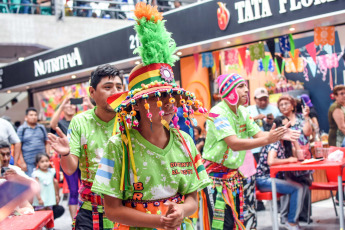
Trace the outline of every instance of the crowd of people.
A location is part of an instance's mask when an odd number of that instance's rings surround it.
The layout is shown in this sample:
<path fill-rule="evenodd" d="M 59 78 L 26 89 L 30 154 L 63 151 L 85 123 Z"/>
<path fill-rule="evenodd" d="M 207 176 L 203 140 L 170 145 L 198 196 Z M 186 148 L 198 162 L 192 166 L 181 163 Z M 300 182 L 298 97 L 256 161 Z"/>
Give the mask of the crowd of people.
<path fill-rule="evenodd" d="M 128 91 L 124 90 L 123 81 L 118 69 L 108 64 L 97 67 L 90 77 L 89 97 L 83 99 L 89 110 L 77 114 L 76 106 L 72 104 L 69 95 L 65 97 L 50 121 L 51 132 L 47 133 L 45 127 L 38 123 L 37 110 L 31 106 L 25 113 L 25 121 L 16 132 L 10 123 L 0 118 L 0 143 L 1 173 L 4 180 L 12 173 L 37 181 L 41 189 L 32 202 L 23 204 L 25 210 L 53 210 L 60 200 L 58 183 L 55 170 L 50 163 L 51 153 L 57 153 L 70 190 L 69 207 L 74 229 L 193 229 L 193 222 L 188 218 L 197 212 L 199 196 L 203 201 L 203 229 L 257 229 L 257 210 L 264 209 L 263 203 L 259 209 L 254 195 L 256 187 L 261 192 L 271 191 L 270 166 L 296 162 L 298 150 L 310 152 L 310 139 L 319 140 L 319 126 L 316 112 L 308 95 L 302 95 L 298 100 L 285 93 L 279 98 L 276 105 L 269 103 L 269 94 L 265 88 L 256 89 L 254 95 L 255 105 L 248 106 L 248 86 L 244 78 L 237 74 L 220 75 L 217 79 L 221 101 L 208 111 L 192 92 L 185 91 L 175 83 L 171 66 L 177 59 L 172 48 L 174 41 L 166 31 L 159 12 L 143 3 L 138 3 L 135 12 L 138 22 L 135 26 L 142 45 L 137 51 L 142 58 L 142 64 L 137 65 L 130 73 Z M 306 221 L 311 197 L 309 187 L 312 181 L 312 171 L 281 172 L 276 180 L 277 192 L 284 194 L 280 201 L 281 222 L 289 229 L 299 229 L 299 221 Z M 345 123 L 345 85 L 334 87 L 335 102 L 329 109 L 330 132 L 328 144 L 336 146 L 344 145 Z M 193 114 L 197 112 L 206 116 L 207 120 L 201 129 Z M 161 36 L 152 37 L 147 31 L 160 31 Z M 11 166 L 11 150 L 14 159 Z"/>
<path fill-rule="evenodd" d="M 137 2 L 137 0 L 133 0 L 133 3 L 130 3 L 126 0 L 112 1 L 111 3 L 105 4 L 107 2 L 101 1 L 97 2 L 83 1 L 70 1 L 74 3 L 70 5 L 68 0 L 67 0 L 65 4 L 65 15 L 68 16 L 89 17 L 111 19 L 128 19 L 128 14 Z M 13 0 L 9 1 L 5 0 L 1 0 L 0 3 L 0 13 L 9 13 L 30 14 L 53 15 L 55 14 L 55 8 L 56 2 L 51 0 Z M 181 7 L 183 2 L 176 0 L 172 1 L 164 0 L 154 0 L 148 1 L 152 5 L 157 6 L 160 12 L 164 12 Z"/>

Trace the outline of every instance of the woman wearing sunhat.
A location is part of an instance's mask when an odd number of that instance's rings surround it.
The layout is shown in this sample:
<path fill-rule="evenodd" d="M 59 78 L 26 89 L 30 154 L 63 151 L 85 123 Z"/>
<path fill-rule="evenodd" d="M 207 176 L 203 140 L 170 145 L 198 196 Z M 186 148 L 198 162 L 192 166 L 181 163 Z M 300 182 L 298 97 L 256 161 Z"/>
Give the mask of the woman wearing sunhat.
<path fill-rule="evenodd" d="M 194 94 L 179 88 L 175 82 L 171 66 L 176 59 L 174 47 L 175 43 L 165 29 L 161 14 L 156 9 L 143 3 L 138 3 L 134 12 L 137 18 L 136 30 L 142 45 L 139 50 L 143 63 L 137 66 L 131 71 L 129 79 L 129 91 L 111 96 L 107 101 L 117 113 L 117 123 L 121 133 L 113 136 L 108 142 L 105 154 L 101 160 L 92 189 L 92 191 L 103 194 L 105 198 L 105 211 L 108 218 L 116 223 L 117 229 L 175 229 L 179 228 L 188 230 L 192 228 L 191 222 L 187 217 L 193 214 L 198 207 L 197 190 L 203 189 L 211 182 L 202 163 L 201 157 L 196 148 L 191 137 L 177 128 L 170 128 L 169 124 L 177 111 L 177 107 L 183 107 L 185 124 L 192 128 L 193 112 L 192 105 L 202 113 L 206 112 L 195 98 Z M 182 196 L 184 196 L 184 201 L 182 204 Z M 172 123 L 177 124 L 176 119 Z"/>
<path fill-rule="evenodd" d="M 210 113 L 220 115 L 212 121 L 207 121 L 208 130 L 203 155 L 205 168 L 213 182 L 213 186 L 204 190 L 206 195 L 208 210 L 204 210 L 204 229 L 245 229 L 243 222 L 243 178 L 238 169 L 243 163 L 245 156 L 246 150 L 251 149 L 273 143 L 283 138 L 296 140 L 300 134 L 286 128 L 289 126 L 277 128 L 273 125 L 272 129 L 268 132 L 261 131 L 247 111 L 242 105 L 246 104 L 248 100 L 248 88 L 244 79 L 239 74 L 230 74 L 228 75 L 222 75 L 218 77 L 219 92 L 222 96 L 222 101 L 211 109 Z M 255 139 L 248 139 L 251 137 Z"/>

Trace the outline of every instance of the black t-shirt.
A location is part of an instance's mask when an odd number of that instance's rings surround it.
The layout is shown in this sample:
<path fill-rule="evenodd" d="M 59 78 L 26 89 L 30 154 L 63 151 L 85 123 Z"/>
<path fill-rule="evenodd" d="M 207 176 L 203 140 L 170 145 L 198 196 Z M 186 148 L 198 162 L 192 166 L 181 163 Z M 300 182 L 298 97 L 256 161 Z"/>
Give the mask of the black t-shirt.
<path fill-rule="evenodd" d="M 199 139 L 195 141 L 195 145 L 196 145 L 203 141 L 205 144 L 205 138 L 199 138 Z M 202 155 L 204 146 L 203 146 L 200 151 L 201 156 Z"/>
<path fill-rule="evenodd" d="M 311 107 L 310 109 L 310 113 L 309 114 L 310 118 L 314 118 L 314 117 L 318 118 L 317 112 L 316 111 L 314 107 Z"/>
<path fill-rule="evenodd" d="M 62 131 L 65 135 L 67 135 L 68 127 L 69 127 L 70 121 L 68 121 L 64 118 L 58 122 L 58 126 Z"/>

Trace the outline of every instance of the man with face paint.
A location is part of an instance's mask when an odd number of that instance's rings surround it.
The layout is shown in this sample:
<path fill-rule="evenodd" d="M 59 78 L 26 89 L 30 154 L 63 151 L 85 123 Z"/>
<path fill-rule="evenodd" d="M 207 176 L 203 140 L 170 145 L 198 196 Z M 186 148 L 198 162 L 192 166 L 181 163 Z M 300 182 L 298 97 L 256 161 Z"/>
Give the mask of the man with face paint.
<path fill-rule="evenodd" d="M 208 120 L 207 125 L 208 129 L 204 149 L 204 165 L 210 177 L 214 181 L 213 186 L 204 189 L 208 210 L 204 212 L 204 220 L 205 230 L 212 229 L 245 229 L 243 222 L 243 175 L 237 170 L 243 163 L 245 156 L 247 150 L 273 143 L 281 139 L 297 140 L 300 134 L 287 128 L 289 124 L 283 127 L 277 128 L 274 123 L 270 132 L 265 132 L 260 129 L 243 106 L 248 102 L 248 88 L 244 79 L 239 74 L 231 74 L 227 75 L 222 75 L 218 77 L 219 92 L 223 100 L 211 109 L 209 113 L 217 114 L 213 121 Z"/>

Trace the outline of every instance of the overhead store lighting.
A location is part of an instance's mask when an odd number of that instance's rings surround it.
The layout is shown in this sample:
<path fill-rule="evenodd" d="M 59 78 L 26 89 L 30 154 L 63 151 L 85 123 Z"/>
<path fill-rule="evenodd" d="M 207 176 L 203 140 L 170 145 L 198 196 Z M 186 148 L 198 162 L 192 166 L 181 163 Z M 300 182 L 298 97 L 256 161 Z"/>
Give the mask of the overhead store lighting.
<path fill-rule="evenodd" d="M 136 61 L 135 64 L 138 65 L 140 64 L 140 61 Z"/>
<path fill-rule="evenodd" d="M 72 75 L 71 78 L 74 79 L 76 78 L 76 75 Z"/>
<path fill-rule="evenodd" d="M 295 29 L 296 28 L 292 27 L 288 29 L 291 31 L 295 31 Z"/>
<path fill-rule="evenodd" d="M 177 51 L 177 55 L 181 56 L 182 54 L 183 53 L 179 51 L 178 53 Z"/>
<path fill-rule="evenodd" d="M 7 90 L 8 95 L 10 92 L 11 94 L 11 90 Z"/>
<path fill-rule="evenodd" d="M 22 61 L 26 58 L 23 57 L 20 57 L 19 56 L 18 61 Z"/>
<path fill-rule="evenodd" d="M 232 43 L 229 41 L 226 42 L 228 45 Z"/>

